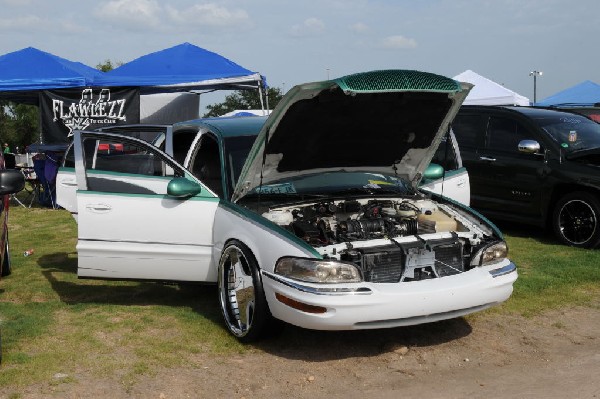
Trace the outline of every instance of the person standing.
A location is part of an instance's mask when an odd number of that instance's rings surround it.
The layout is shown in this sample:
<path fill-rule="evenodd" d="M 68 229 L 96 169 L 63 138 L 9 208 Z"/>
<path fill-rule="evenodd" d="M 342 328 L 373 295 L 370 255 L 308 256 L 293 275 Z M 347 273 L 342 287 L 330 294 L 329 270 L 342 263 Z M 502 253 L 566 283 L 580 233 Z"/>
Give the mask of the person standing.
<path fill-rule="evenodd" d="M 11 153 L 11 150 L 8 144 L 8 143 L 5 142 L 3 146 L 4 147 L 3 152 L 3 153 L 7 154 L 5 153 Z"/>

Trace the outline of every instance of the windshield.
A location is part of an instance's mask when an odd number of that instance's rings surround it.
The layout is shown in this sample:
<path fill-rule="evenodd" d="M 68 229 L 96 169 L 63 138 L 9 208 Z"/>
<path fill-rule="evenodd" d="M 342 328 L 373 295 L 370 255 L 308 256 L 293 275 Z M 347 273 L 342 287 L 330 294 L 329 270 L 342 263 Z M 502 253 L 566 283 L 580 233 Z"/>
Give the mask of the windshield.
<path fill-rule="evenodd" d="M 568 152 L 594 148 L 600 148 L 600 124 L 597 123 L 583 116 L 568 114 L 564 114 L 560 116 L 545 117 L 535 119 L 538 123 L 562 148 Z"/>
<path fill-rule="evenodd" d="M 397 195 L 405 195 L 414 193 L 409 184 L 398 177 L 381 174 L 362 172 L 347 172 L 339 171 L 289 178 L 255 188 L 248 195 L 275 196 L 288 196 L 292 197 L 313 196 L 343 196 L 386 195 L 390 194 Z"/>
<path fill-rule="evenodd" d="M 225 139 L 226 157 L 226 164 L 229 171 L 228 182 L 231 190 L 236 184 L 249 152 L 256 138 L 255 134 L 247 136 L 229 137 Z"/>

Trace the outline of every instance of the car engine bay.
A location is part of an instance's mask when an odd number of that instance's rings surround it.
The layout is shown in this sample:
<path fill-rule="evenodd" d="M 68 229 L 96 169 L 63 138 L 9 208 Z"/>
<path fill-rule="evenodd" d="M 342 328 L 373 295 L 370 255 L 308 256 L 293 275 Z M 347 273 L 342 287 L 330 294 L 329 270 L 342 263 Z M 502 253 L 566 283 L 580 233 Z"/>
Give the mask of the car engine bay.
<path fill-rule="evenodd" d="M 273 207 L 261 215 L 279 225 L 316 249 L 324 258 L 353 263 L 359 267 L 365 281 L 384 283 L 412 281 L 444 277 L 464 272 L 472 268 L 471 256 L 490 240 L 493 233 L 490 228 L 456 207 L 436 202 L 428 198 L 410 199 L 405 198 L 379 199 L 368 198 L 337 201 L 322 201 L 292 206 Z"/>

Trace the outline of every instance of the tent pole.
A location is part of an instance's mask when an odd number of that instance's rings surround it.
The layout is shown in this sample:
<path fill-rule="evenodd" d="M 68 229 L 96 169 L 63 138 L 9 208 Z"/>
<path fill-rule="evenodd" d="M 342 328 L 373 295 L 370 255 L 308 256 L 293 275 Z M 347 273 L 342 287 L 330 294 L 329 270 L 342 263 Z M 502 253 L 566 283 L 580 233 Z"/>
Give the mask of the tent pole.
<path fill-rule="evenodd" d="M 257 85 L 258 90 L 259 98 L 261 106 L 261 110 L 263 111 L 263 117 L 265 114 L 265 108 L 263 100 L 263 95 L 261 87 L 262 87 L 262 78 L 258 83 L 258 87 Z"/>
<path fill-rule="evenodd" d="M 40 90 L 38 93 L 38 115 L 39 135 L 39 140 L 40 144 L 44 144 L 43 143 L 42 127 L 43 119 L 42 121 L 41 106 L 40 106 L 42 99 L 41 100 L 42 94 L 42 93 Z"/>

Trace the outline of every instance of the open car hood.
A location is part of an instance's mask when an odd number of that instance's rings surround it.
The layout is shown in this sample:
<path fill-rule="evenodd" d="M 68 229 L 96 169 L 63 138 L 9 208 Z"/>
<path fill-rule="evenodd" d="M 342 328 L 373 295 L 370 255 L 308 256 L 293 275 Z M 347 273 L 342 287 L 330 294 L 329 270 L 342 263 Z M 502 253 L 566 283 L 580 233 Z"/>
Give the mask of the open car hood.
<path fill-rule="evenodd" d="M 265 123 L 253 146 L 243 168 L 232 198 L 233 202 L 260 186 L 279 183 L 288 178 L 320 173 L 338 171 L 379 173 L 403 178 L 416 187 L 455 115 L 472 85 L 458 82 L 446 77 L 424 72 L 404 70 L 387 70 L 360 73 L 327 81 L 303 84 L 292 88 L 280 102 Z"/>

